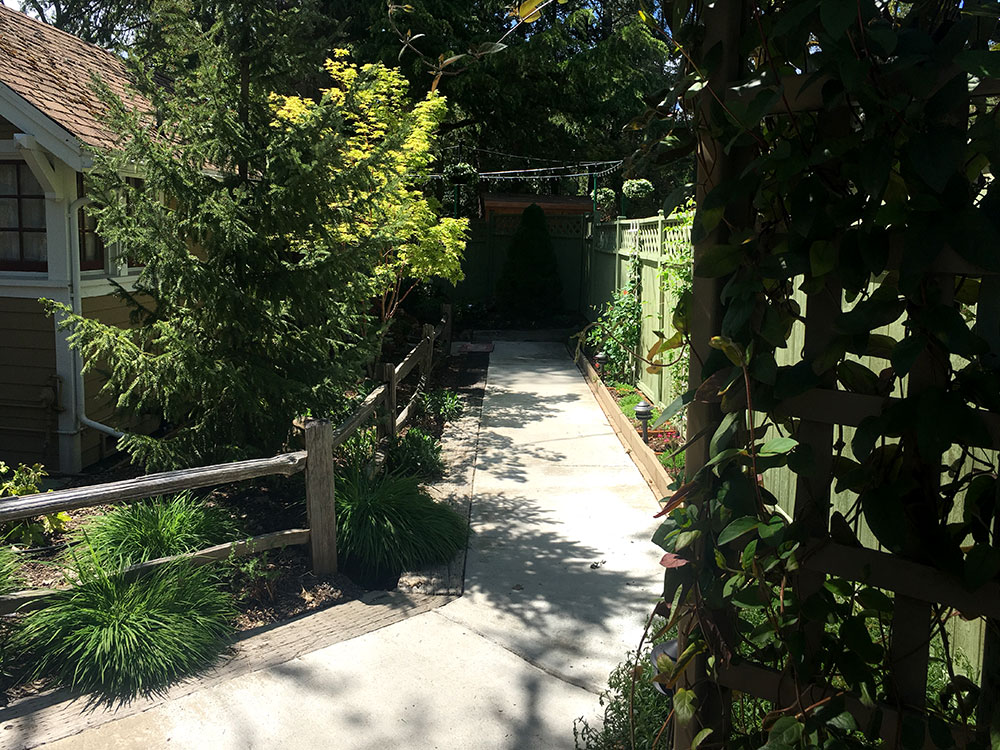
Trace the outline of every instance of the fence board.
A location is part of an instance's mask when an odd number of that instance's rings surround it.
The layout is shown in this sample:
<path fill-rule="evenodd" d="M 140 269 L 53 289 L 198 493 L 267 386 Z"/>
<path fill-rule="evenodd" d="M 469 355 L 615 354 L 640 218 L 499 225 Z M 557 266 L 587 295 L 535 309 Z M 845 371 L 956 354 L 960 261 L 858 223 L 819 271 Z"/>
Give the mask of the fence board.
<path fill-rule="evenodd" d="M 293 529 L 269 533 L 248 539 L 216 545 L 197 551 L 152 560 L 128 567 L 121 574 L 128 579 L 137 578 L 165 565 L 183 562 L 196 567 L 235 557 L 242 557 L 260 552 L 308 543 L 311 535 L 310 529 Z M 5 615 L 36 610 L 44 606 L 47 599 L 61 591 L 57 589 L 46 589 L 18 592 L 0 597 L 0 615 Z"/>
<path fill-rule="evenodd" d="M 289 476 L 304 470 L 306 461 L 306 451 L 300 451 L 266 458 L 194 468 L 149 475 L 133 479 L 104 484 L 23 496 L 0 501 L 0 522 L 13 521 L 58 512 L 96 505 L 117 503 L 125 501 L 273 475 Z"/>

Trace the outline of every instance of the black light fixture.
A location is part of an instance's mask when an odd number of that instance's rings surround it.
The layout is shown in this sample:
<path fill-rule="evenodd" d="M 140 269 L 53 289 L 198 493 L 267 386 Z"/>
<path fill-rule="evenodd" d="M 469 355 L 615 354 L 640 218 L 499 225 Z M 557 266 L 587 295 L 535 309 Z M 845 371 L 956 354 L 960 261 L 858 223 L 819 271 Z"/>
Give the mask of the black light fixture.
<path fill-rule="evenodd" d="M 608 355 L 602 350 L 595 355 L 595 361 L 597 365 L 600 378 L 603 381 L 605 377 L 605 367 L 608 361 Z"/>
<path fill-rule="evenodd" d="M 643 441 L 648 444 L 648 423 L 652 416 L 652 406 L 643 398 L 634 408 L 635 417 L 641 422 L 642 428 Z"/>
<path fill-rule="evenodd" d="M 671 639 L 655 645 L 648 656 L 657 675 L 670 673 L 675 666 L 679 656 L 679 643 L 677 639 Z M 663 695 L 672 696 L 674 691 L 659 682 L 653 682 L 654 688 Z"/>

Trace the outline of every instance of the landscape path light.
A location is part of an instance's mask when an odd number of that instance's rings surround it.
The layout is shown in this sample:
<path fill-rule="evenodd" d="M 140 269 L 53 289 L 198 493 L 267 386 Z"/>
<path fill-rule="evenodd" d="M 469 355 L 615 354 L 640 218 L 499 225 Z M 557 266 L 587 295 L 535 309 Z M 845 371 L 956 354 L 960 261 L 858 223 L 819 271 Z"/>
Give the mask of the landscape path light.
<path fill-rule="evenodd" d="M 603 382 L 605 379 L 605 367 L 608 361 L 608 355 L 602 350 L 595 355 L 595 362 L 597 363 L 599 375 Z"/>
<path fill-rule="evenodd" d="M 634 408 L 635 417 L 641 422 L 642 428 L 643 441 L 648 444 L 648 423 L 652 416 L 652 407 L 644 398 Z"/>

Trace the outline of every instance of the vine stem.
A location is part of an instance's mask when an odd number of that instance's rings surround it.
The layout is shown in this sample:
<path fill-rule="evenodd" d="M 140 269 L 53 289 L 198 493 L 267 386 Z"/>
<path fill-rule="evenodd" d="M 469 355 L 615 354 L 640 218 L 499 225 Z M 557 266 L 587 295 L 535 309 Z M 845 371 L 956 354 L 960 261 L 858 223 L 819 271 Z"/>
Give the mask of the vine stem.
<path fill-rule="evenodd" d="M 762 515 L 764 511 L 764 504 L 763 497 L 760 490 L 759 475 L 757 468 L 757 458 L 754 433 L 755 427 L 753 413 L 753 405 L 751 395 L 750 381 L 748 369 L 745 363 L 740 366 L 743 372 L 747 402 L 747 422 L 749 430 L 748 445 L 748 450 L 751 460 L 751 470 L 753 473 L 753 484 L 758 503 L 758 510 Z"/>
<path fill-rule="evenodd" d="M 662 735 L 674 715 L 674 711 L 673 706 L 668 715 L 663 723 L 660 728 L 657 734 L 651 747 L 651 750 L 655 750 Z"/>

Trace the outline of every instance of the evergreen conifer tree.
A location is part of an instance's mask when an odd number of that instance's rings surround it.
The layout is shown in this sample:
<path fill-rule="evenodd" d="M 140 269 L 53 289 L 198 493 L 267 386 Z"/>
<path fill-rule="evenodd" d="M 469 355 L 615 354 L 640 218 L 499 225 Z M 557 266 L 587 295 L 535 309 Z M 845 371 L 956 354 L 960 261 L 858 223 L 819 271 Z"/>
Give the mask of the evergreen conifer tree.
<path fill-rule="evenodd" d="M 119 445 L 149 471 L 274 453 L 287 439 L 293 418 L 306 413 L 332 416 L 345 408 L 345 390 L 357 385 L 364 365 L 374 355 L 380 324 L 371 301 L 383 291 L 374 284 L 387 239 L 362 226 L 387 183 L 400 180 L 398 152 L 443 115 L 440 102 L 430 98 L 407 115 L 400 100 L 382 101 L 387 70 L 380 66 L 329 65 L 333 83 L 318 102 L 290 97 L 293 66 L 302 60 L 286 54 L 288 33 L 295 29 L 294 12 L 276 9 L 274 2 L 242 0 L 207 33 L 176 0 L 153 3 L 159 23 L 158 51 L 132 63 L 138 90 L 151 106 L 119 102 L 105 90 L 112 127 L 122 135 L 120 148 L 96 154 L 88 183 L 99 232 L 109 247 L 144 266 L 132 292 L 120 291 L 133 310 L 133 328 L 119 329 L 56 307 L 88 367 L 100 366 L 109 373 L 106 388 L 122 417 L 152 414 L 162 417 L 165 435 L 126 434 Z M 429 232 L 438 226 L 426 215 L 422 223 Z M 136 169 L 143 183 L 125 180 Z M 461 231 L 445 232 L 460 245 Z"/>
<path fill-rule="evenodd" d="M 560 310 L 562 306 L 562 285 L 556 256 L 543 209 L 532 203 L 522 214 L 520 223 L 510 242 L 507 256 L 497 286 L 497 300 L 501 309 L 516 318 L 527 318 Z"/>

